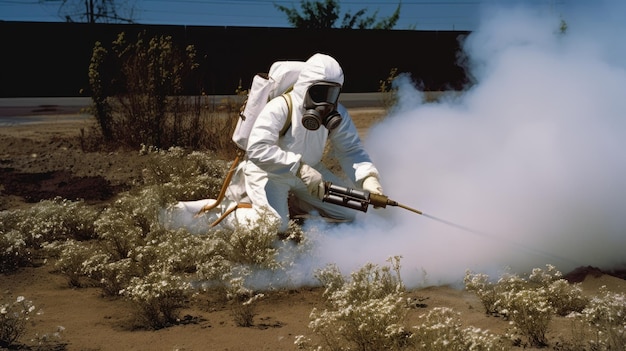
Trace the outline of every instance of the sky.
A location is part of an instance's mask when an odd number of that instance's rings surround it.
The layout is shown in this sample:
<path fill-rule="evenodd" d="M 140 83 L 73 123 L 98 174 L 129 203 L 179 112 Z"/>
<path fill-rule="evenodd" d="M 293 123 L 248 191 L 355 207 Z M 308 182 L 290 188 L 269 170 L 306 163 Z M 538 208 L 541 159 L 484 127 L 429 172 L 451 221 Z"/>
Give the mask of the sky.
<path fill-rule="evenodd" d="M 208 26 L 290 27 L 285 14 L 276 8 L 275 4 L 298 9 L 300 5 L 300 0 L 118 0 L 117 4 L 127 4 L 126 9 L 134 8 L 133 17 L 137 23 L 146 24 L 195 25 Z M 435 30 L 475 30 L 478 25 L 480 11 L 486 6 L 496 4 L 525 3 L 557 13 L 566 12 L 570 3 L 583 0 L 403 0 L 399 22 L 394 29 Z M 64 20 L 58 13 L 62 0 L 0 0 L 0 20 L 13 21 L 56 22 Z M 367 15 L 377 14 L 378 19 L 392 15 L 400 1 L 389 0 L 339 0 L 342 15 L 348 12 L 353 14 L 362 9 L 367 9 Z M 69 0 L 79 5 L 84 4 L 83 0 Z M 122 16 L 129 13 L 122 11 Z"/>

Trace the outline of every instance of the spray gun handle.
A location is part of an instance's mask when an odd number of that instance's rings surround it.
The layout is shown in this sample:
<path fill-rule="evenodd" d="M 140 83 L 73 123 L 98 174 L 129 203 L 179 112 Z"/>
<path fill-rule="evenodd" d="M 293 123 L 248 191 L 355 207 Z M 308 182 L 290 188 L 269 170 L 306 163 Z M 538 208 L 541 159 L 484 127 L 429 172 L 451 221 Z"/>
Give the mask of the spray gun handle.
<path fill-rule="evenodd" d="M 379 207 L 384 208 L 388 205 L 393 206 L 398 206 L 397 202 L 390 200 L 387 196 L 380 194 L 374 194 L 364 190 L 361 190 L 335 185 L 330 182 L 324 182 L 325 192 L 323 201 L 350 208 L 362 211 L 367 212 L 368 207 L 371 203 L 374 207 Z"/>
<path fill-rule="evenodd" d="M 369 192 L 345 187 L 332 184 L 331 182 L 324 182 L 325 193 L 322 200 L 326 202 L 366 212 L 369 204 Z"/>

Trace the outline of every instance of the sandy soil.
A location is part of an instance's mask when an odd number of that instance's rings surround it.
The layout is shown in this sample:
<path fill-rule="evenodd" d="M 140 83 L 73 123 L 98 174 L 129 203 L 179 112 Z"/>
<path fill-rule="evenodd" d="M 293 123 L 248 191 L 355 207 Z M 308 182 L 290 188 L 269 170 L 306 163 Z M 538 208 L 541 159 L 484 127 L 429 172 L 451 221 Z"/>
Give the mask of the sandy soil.
<path fill-rule="evenodd" d="M 44 311 L 42 315 L 35 316 L 29 328 L 30 333 L 49 333 L 59 325 L 65 328 L 59 350 L 295 350 L 294 337 L 301 334 L 312 335 L 308 328 L 309 314 L 314 307 L 324 307 L 320 288 L 302 288 L 297 290 L 272 293 L 258 304 L 253 327 L 237 327 L 228 307 L 208 301 L 201 301 L 182 313 L 183 319 L 180 325 L 156 331 L 133 329 L 132 308 L 128 302 L 118 299 L 103 298 L 97 288 L 72 289 L 68 287 L 65 277 L 54 273 L 52 262 L 36 267 L 28 267 L 11 274 L 0 275 L 0 289 L 3 298 L 23 295 Z M 43 199 L 61 196 L 69 199 L 82 198 L 95 205 L 105 206 L 119 192 L 129 188 L 140 175 L 143 161 L 135 151 L 83 152 L 80 143 L 80 130 L 89 128 L 94 121 L 79 115 L 48 115 L 41 113 L 28 124 L 6 124 L 0 126 L 0 210 L 23 208 Z M 445 286 L 435 286 L 408 292 L 419 301 L 409 312 L 408 326 L 416 324 L 418 316 L 437 306 L 450 307 L 461 313 L 462 323 L 496 332 L 503 332 L 509 323 L 499 318 L 486 316 L 478 299 L 468 292 Z M 581 281 L 585 293 L 594 294 L 603 284 L 613 291 L 626 292 L 626 280 L 586 267 L 570 273 L 569 278 L 573 281 Z M 381 117 L 383 109 L 352 109 L 351 113 L 364 138 L 370 125 Z M 563 318 L 554 318 L 549 334 L 551 342 L 571 336 L 570 324 Z"/>

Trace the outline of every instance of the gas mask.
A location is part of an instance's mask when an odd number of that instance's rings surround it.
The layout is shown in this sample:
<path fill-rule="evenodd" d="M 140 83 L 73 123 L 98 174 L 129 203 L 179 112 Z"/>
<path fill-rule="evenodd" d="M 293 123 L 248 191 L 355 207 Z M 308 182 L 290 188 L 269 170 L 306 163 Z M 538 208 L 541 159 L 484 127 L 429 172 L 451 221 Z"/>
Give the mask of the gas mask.
<path fill-rule="evenodd" d="M 302 123 L 305 128 L 309 130 L 318 130 L 322 124 L 329 130 L 336 128 L 341 122 L 342 118 L 340 114 L 336 111 L 336 107 L 341 88 L 341 84 L 337 83 L 323 81 L 312 84 L 308 89 L 304 98 L 304 105 L 305 111 L 302 118 Z"/>

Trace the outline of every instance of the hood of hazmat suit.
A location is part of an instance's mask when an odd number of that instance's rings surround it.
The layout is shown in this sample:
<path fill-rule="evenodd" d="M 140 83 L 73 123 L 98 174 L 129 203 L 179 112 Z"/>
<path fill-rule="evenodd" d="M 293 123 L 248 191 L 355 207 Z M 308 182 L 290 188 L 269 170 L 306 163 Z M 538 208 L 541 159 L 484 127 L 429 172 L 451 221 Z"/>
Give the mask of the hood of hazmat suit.
<path fill-rule="evenodd" d="M 280 132 L 284 125 L 289 114 L 287 103 L 282 97 L 275 98 L 268 103 L 259 115 L 251 132 L 246 150 L 248 159 L 264 171 L 278 175 L 295 174 L 302 162 L 314 167 L 321 161 L 327 141 L 330 140 L 335 154 L 348 178 L 357 185 L 365 178 L 371 175 L 378 176 L 378 172 L 372 163 L 370 157 L 364 149 L 355 126 L 346 108 L 338 102 L 335 110 L 341 117 L 341 122 L 332 130 L 322 127 L 315 130 L 309 130 L 302 123 L 303 114 L 307 111 L 304 106 L 305 96 L 310 86 L 319 82 L 325 82 L 343 85 L 344 81 L 343 69 L 332 56 L 318 53 L 309 58 L 304 65 L 290 95 L 292 104 L 291 126 L 285 135 L 281 137 Z"/>

